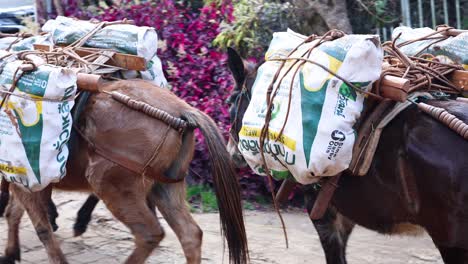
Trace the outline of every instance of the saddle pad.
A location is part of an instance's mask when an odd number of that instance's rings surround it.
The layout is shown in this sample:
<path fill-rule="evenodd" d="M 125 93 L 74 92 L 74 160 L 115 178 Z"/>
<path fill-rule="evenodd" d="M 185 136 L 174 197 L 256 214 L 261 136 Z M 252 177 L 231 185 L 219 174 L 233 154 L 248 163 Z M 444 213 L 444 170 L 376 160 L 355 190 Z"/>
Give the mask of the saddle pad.
<path fill-rule="evenodd" d="M 410 101 L 400 102 L 395 104 L 391 101 L 383 101 L 376 106 L 369 115 L 362 117 L 363 121 L 358 130 L 358 139 L 353 149 L 353 158 L 351 162 L 350 169 L 353 175 L 362 176 L 366 175 L 369 170 L 378 145 L 379 143 L 381 134 L 384 128 L 400 113 L 406 109 L 412 104 Z M 420 97 L 424 97 L 429 99 L 434 98 L 429 93 L 423 92 L 414 92 L 409 98 L 410 100 L 414 100 Z"/>

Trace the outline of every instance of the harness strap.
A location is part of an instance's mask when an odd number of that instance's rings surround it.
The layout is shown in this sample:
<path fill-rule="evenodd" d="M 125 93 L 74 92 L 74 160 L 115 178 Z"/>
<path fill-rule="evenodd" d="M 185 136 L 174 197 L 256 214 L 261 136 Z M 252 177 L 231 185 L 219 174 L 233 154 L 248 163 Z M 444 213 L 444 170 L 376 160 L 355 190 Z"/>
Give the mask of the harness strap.
<path fill-rule="evenodd" d="M 397 168 L 402 187 L 407 209 L 415 215 L 419 212 L 419 194 L 416 181 L 415 180 L 414 172 L 408 162 L 409 162 L 404 151 L 400 150 L 397 157 Z"/>
<path fill-rule="evenodd" d="M 318 195 L 310 214 L 310 218 L 313 220 L 317 220 L 322 218 L 327 209 L 337 187 L 338 187 L 338 183 L 341 176 L 341 173 L 328 179 L 326 181 L 322 186 L 320 190 Z"/>
<path fill-rule="evenodd" d="M 155 154 L 152 155 L 152 156 L 144 166 L 137 162 L 131 160 L 122 156 L 118 156 L 113 153 L 109 151 L 104 150 L 93 142 L 74 124 L 73 127 L 78 133 L 87 143 L 88 145 L 95 153 L 109 161 L 118 165 L 128 170 L 140 175 L 144 175 L 150 163 L 154 160 L 157 155 L 156 151 L 160 148 L 156 148 Z M 157 174 L 155 179 L 159 182 L 166 183 L 175 183 L 180 182 L 184 180 L 184 178 L 178 179 L 173 179 L 166 177 L 162 174 Z M 165 140 L 165 137 L 164 139 L 159 146 L 162 145 Z"/>
<path fill-rule="evenodd" d="M 369 145 L 369 140 L 373 135 L 377 126 L 387 112 L 390 107 L 395 103 L 389 99 L 377 102 L 377 106 L 371 110 L 371 112 L 367 115 L 361 115 L 361 126 L 357 129 L 358 133 L 357 139 L 354 144 L 352 155 L 352 159 L 350 163 L 349 168 L 354 175 L 364 176 L 358 173 L 360 168 L 363 163 L 365 163 L 365 159 L 368 158 L 367 152 Z M 370 157 L 372 160 L 373 156 Z"/>
<path fill-rule="evenodd" d="M 284 179 L 275 197 L 275 199 L 279 205 L 287 201 L 288 198 L 290 193 L 292 192 L 297 184 L 295 181 L 287 178 L 288 179 Z"/>

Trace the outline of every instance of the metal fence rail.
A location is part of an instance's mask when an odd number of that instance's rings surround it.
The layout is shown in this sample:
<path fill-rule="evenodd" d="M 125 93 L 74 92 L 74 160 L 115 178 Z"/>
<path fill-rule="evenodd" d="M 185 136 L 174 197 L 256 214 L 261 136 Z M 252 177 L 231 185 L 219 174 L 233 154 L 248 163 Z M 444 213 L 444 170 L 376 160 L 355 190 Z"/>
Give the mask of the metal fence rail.
<path fill-rule="evenodd" d="M 393 29 L 397 26 L 422 27 L 429 27 L 434 28 L 438 25 L 445 24 L 461 29 L 466 29 L 468 25 L 468 0 L 400 0 L 401 16 L 400 22 L 391 24 L 379 24 L 376 28 L 376 33 L 381 35 L 383 41 L 390 40 Z"/>

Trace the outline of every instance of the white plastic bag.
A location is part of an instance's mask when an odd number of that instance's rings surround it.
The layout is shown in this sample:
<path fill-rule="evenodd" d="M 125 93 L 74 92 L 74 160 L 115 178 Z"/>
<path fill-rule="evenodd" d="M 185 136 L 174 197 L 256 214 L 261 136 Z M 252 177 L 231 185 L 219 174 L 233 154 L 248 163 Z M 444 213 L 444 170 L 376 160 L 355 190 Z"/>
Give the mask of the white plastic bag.
<path fill-rule="evenodd" d="M 145 26 L 139 27 L 134 25 L 124 24 L 106 26 L 100 30 L 89 39 L 84 45 L 88 47 L 108 49 L 116 50 L 118 52 L 136 55 L 143 57 L 148 61 L 152 59 L 156 55 L 158 40 L 157 34 L 154 28 Z M 42 31 L 51 33 L 54 44 L 71 44 L 82 37 L 95 28 L 98 24 L 87 21 L 79 20 L 62 16 L 58 16 L 55 20 L 50 20 L 43 24 Z"/>
<path fill-rule="evenodd" d="M 142 79 L 150 81 L 156 85 L 162 88 L 167 88 L 168 84 L 163 72 L 162 68 L 162 64 L 161 61 L 158 56 L 154 56 L 153 59 L 150 60 L 147 65 L 147 70 L 145 71 L 133 71 L 135 70 L 123 71 L 122 73 L 125 79 L 141 78 Z"/>
<path fill-rule="evenodd" d="M 402 52 L 410 56 L 413 56 L 417 54 L 429 53 L 437 57 L 441 62 L 455 64 L 461 64 L 466 69 L 468 69 L 468 55 L 467 51 L 468 47 L 468 32 L 466 33 L 462 33 L 455 37 L 450 37 L 444 40 L 437 39 L 421 40 L 401 47 Z M 397 40 L 397 44 L 410 40 L 418 39 L 432 33 L 435 33 L 435 30 L 426 27 L 424 28 L 413 28 L 402 26 L 394 29 L 392 36 L 393 39 L 400 35 L 400 36 Z M 440 34 L 437 34 L 431 37 L 444 37 Z"/>

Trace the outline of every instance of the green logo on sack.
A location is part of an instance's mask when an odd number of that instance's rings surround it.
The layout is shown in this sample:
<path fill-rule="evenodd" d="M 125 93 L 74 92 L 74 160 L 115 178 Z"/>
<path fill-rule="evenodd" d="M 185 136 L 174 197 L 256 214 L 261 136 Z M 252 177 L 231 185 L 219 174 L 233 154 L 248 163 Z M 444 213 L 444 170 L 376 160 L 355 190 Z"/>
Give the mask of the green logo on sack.
<path fill-rule="evenodd" d="M 269 120 L 274 120 L 278 115 L 280 111 L 280 107 L 281 105 L 279 101 L 275 100 L 273 103 L 273 104 L 271 112 L 271 119 Z M 258 116 L 258 117 L 265 118 L 267 111 L 267 107 L 266 103 L 259 107 L 255 109 L 255 110 Z"/>
<path fill-rule="evenodd" d="M 353 100 L 351 101 L 356 101 L 357 95 L 356 91 L 344 83 L 340 86 L 339 90 L 339 94 L 348 99 Z"/>
<path fill-rule="evenodd" d="M 357 91 L 353 88 L 349 86 L 345 83 L 342 83 L 340 87 L 339 86 L 337 101 L 335 108 L 335 112 L 334 112 L 336 116 L 340 116 L 344 118 L 346 118 L 345 113 L 345 108 L 347 107 L 349 99 L 350 100 L 356 103 L 357 97 Z M 354 82 L 356 83 L 351 83 L 358 89 L 366 86 L 371 82 Z"/>

